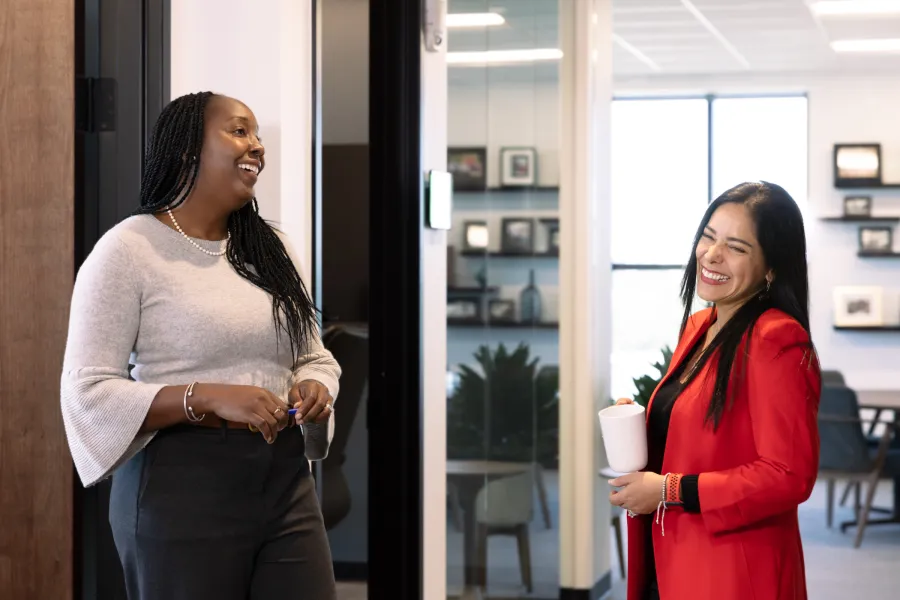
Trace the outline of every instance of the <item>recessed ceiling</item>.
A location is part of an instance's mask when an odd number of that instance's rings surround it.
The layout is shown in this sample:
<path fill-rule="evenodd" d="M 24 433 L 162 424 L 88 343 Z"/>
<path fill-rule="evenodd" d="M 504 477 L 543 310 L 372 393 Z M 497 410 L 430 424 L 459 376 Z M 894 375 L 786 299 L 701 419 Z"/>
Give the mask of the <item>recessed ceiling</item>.
<path fill-rule="evenodd" d="M 900 14 L 859 17 L 815 17 L 804 0 L 613 0 L 613 65 L 616 78 L 757 73 L 900 73 L 900 54 L 837 54 L 829 43 L 838 40 L 900 38 Z M 450 31 L 448 41 L 448 51 L 477 51 L 559 47 L 558 20 L 558 0 L 449 0 L 449 12 L 498 12 L 507 20 L 502 26 Z M 451 68 L 451 81 L 486 77 L 484 71 L 491 71 L 491 77 L 521 79 L 553 77 L 558 70 L 555 65 L 536 64 L 511 67 L 493 67 L 489 69 L 455 67 Z"/>

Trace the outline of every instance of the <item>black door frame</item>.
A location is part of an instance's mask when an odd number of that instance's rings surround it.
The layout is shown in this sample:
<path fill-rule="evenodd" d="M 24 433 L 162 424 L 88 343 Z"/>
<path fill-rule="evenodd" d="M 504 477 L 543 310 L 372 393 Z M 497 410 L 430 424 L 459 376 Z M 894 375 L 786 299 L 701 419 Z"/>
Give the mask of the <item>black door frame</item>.
<path fill-rule="evenodd" d="M 76 92 L 75 177 L 75 266 L 77 270 L 100 237 L 138 207 L 145 146 L 152 126 L 169 97 L 170 0 L 75 0 L 75 86 Z M 76 474 L 73 479 L 74 538 L 73 543 L 73 600 L 124 600 L 126 596 L 122 571 L 108 522 L 109 479 L 85 490 Z"/>
<path fill-rule="evenodd" d="M 421 599 L 423 591 L 422 478 L 422 359 L 421 262 L 423 198 L 420 55 L 422 0 L 395 0 L 389 3 L 370 0 L 369 113 L 370 179 L 370 381 L 368 410 L 369 448 L 368 558 L 369 598 Z"/>

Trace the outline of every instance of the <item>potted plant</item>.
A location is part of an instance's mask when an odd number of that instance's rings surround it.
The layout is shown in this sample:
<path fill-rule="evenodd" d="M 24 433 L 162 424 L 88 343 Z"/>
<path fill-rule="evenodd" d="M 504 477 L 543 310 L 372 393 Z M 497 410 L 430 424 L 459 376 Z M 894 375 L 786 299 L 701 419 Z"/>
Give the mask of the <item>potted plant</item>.
<path fill-rule="evenodd" d="M 539 359 L 531 358 L 528 344 L 521 343 L 511 352 L 501 343 L 494 352 L 484 344 L 473 354 L 480 370 L 460 364 L 458 384 L 448 399 L 448 457 L 452 459 L 479 459 L 527 462 L 536 461 L 548 468 L 555 468 L 558 454 L 558 371 L 554 368 L 538 369 Z"/>
<path fill-rule="evenodd" d="M 633 400 L 640 405 L 646 407 L 649 402 L 652 395 L 659 383 L 667 372 L 672 358 L 673 352 L 667 344 L 662 350 L 662 362 L 655 362 L 653 366 L 659 374 L 657 376 L 646 374 L 638 378 L 632 379 L 638 392 L 633 396 Z"/>

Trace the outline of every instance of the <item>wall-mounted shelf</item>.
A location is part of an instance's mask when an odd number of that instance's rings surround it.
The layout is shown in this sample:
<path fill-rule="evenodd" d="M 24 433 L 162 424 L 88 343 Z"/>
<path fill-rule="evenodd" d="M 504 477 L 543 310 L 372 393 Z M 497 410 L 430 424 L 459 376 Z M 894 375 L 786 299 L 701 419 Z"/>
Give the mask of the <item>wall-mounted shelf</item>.
<path fill-rule="evenodd" d="M 511 252 L 495 251 L 491 251 L 487 252 L 479 250 L 462 250 L 460 253 L 461 256 L 473 258 L 552 258 L 559 259 L 559 254 L 541 253 L 534 253 L 528 254 Z"/>
<path fill-rule="evenodd" d="M 844 326 L 834 325 L 832 329 L 840 331 L 856 331 L 879 332 L 888 332 L 886 331 L 900 332 L 900 325 L 867 326 Z"/>
<path fill-rule="evenodd" d="M 857 186 L 853 186 L 835 185 L 835 189 L 850 190 L 866 190 L 889 189 L 900 189 L 900 183 L 883 183 L 879 185 Z"/>
<path fill-rule="evenodd" d="M 536 192 L 559 192 L 559 186 L 543 186 L 541 187 L 530 187 L 526 188 L 510 187 L 490 187 L 483 190 L 454 190 L 454 194 L 474 194 L 497 193 L 510 194 Z"/>
<path fill-rule="evenodd" d="M 505 329 L 537 329 L 554 330 L 559 328 L 558 322 L 548 322 L 530 323 L 524 322 L 490 321 L 492 322 L 478 320 L 476 321 L 464 319 L 448 319 L 447 323 L 448 327 L 465 328 L 482 328 Z"/>
<path fill-rule="evenodd" d="M 497 293 L 500 289 L 496 286 L 479 287 L 475 286 L 468 287 L 462 286 L 455 286 L 453 287 L 448 287 L 447 291 L 448 295 L 465 295 L 488 294 Z"/>
<path fill-rule="evenodd" d="M 819 220 L 830 222 L 842 222 L 861 223 L 880 222 L 882 223 L 889 222 L 893 223 L 900 222 L 900 216 L 884 216 L 880 217 L 876 216 L 831 216 L 822 218 Z"/>
<path fill-rule="evenodd" d="M 857 256 L 861 258 L 900 258 L 900 252 L 892 252 L 888 253 L 884 252 L 871 252 L 859 251 Z"/>

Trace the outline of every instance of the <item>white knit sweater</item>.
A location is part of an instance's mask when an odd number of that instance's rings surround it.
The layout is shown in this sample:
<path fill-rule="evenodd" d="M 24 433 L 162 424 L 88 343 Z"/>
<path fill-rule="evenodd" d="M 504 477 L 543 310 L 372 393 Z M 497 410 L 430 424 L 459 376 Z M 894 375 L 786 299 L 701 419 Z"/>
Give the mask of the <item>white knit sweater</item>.
<path fill-rule="evenodd" d="M 68 337 L 61 380 L 61 408 L 70 449 L 82 484 L 88 487 L 101 481 L 150 442 L 155 433 L 138 433 L 156 393 L 165 385 L 187 385 L 192 381 L 260 386 L 286 400 L 292 383 L 308 379 L 320 380 L 337 399 L 341 370 L 331 354 L 323 348 L 318 334 L 298 370 L 291 372 L 290 344 L 284 332 L 277 341 L 270 296 L 238 275 L 224 256 L 211 256 L 195 248 L 182 235 L 150 215 L 132 216 L 112 228 L 100 239 L 78 272 L 72 299 Z M 334 431 L 333 416 L 327 426 L 307 425 L 304 429 L 307 457 L 315 461 L 325 457 Z M 209 250 L 219 250 L 224 242 L 193 240 Z M 134 366 L 129 381 L 128 363 Z M 291 256 L 294 252 L 282 235 Z"/>

